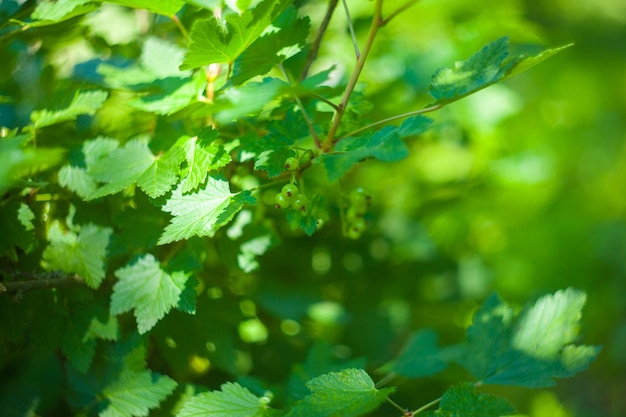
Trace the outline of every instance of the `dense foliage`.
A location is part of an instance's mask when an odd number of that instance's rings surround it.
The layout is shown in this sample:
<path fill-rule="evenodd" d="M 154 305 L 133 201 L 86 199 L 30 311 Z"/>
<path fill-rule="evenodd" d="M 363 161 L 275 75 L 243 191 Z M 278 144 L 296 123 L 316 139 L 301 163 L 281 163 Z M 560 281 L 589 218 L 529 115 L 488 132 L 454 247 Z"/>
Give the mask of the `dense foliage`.
<path fill-rule="evenodd" d="M 586 369 L 601 349 L 580 340 L 581 313 L 592 284 L 576 277 L 539 284 L 547 271 L 532 265 L 554 250 L 539 226 L 526 228 L 527 220 L 554 198 L 553 163 L 530 145 L 518 151 L 495 126 L 519 109 L 521 99 L 499 83 L 530 69 L 538 73 L 574 49 L 567 41 L 549 49 L 522 45 L 539 41 L 538 29 L 502 5 L 469 11 L 458 1 L 443 6 L 415 1 L 315 1 L 121 0 L 111 1 L 61 0 L 54 2 L 10 1 L 0 4 L 0 43 L 3 59 L 0 82 L 0 273 L 1 415 L 202 416 L 337 416 L 390 415 L 497 416 L 523 413 L 567 413 L 550 391 L 542 391 L 544 412 L 528 409 L 529 388 L 547 388 Z M 435 46 L 459 16 L 468 16 L 468 42 L 458 49 Z M 538 117 L 532 126 L 510 124 L 510 132 L 525 129 L 529 136 L 551 127 Z M 506 13 L 499 26 L 488 25 L 477 13 Z M 557 111 L 563 104 L 555 97 L 545 111 Z M 494 287 L 513 299 L 508 301 L 490 292 Z M 572 227 L 566 215 L 558 230 Z M 537 234 L 531 240 L 516 236 L 525 232 Z M 414 28 L 417 18 L 429 27 Z"/>

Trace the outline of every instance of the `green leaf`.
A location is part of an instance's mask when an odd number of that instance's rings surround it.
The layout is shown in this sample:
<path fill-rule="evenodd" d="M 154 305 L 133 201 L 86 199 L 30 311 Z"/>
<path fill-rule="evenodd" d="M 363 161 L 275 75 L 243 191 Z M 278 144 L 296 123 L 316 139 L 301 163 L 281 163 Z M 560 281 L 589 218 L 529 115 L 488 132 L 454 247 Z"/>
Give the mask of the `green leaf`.
<path fill-rule="evenodd" d="M 105 276 L 105 266 L 104 261 L 109 240 L 113 232 L 111 228 L 97 226 L 91 223 L 80 227 L 78 232 L 63 229 L 58 221 L 54 221 L 48 231 L 48 238 L 49 244 L 44 251 L 43 256 L 47 270 L 62 270 L 68 273 L 75 273 L 82 277 L 87 285 L 94 289 L 98 288 Z"/>
<path fill-rule="evenodd" d="M 31 119 L 36 129 L 52 125 L 58 123 L 75 119 L 78 115 L 85 114 L 92 115 L 102 106 L 108 95 L 105 91 L 96 90 L 90 91 L 77 92 L 67 107 L 59 109 L 47 109 L 31 112 Z"/>
<path fill-rule="evenodd" d="M 132 263 L 114 272 L 119 281 L 114 285 L 111 300 L 111 313 L 117 315 L 127 312 L 133 309 L 137 322 L 139 333 L 143 334 L 149 330 L 174 307 L 179 304 L 179 299 L 188 277 L 185 273 L 180 271 L 169 274 L 161 269 L 158 261 L 150 254 L 146 254 Z"/>
<path fill-rule="evenodd" d="M 253 9 L 249 9 L 241 14 L 229 14 L 223 22 L 214 17 L 196 21 L 192 27 L 190 35 L 191 39 L 189 49 L 180 70 L 193 69 L 215 63 L 233 63 L 237 57 L 243 53 L 265 30 L 271 23 L 289 4 L 289 0 L 264 0 Z"/>
<path fill-rule="evenodd" d="M 0 254 L 6 256 L 7 252 L 15 246 L 27 252 L 34 241 L 34 234 L 29 227 L 32 225 L 31 219 L 35 217 L 30 208 L 24 204 L 16 201 L 11 202 L 9 201 L 0 205 L 0 236 L 4 236 L 0 241 Z"/>
<path fill-rule="evenodd" d="M 118 379 L 103 389 L 102 394 L 109 403 L 108 407 L 99 414 L 100 417 L 120 417 L 147 416 L 150 409 L 158 407 L 159 403 L 172 393 L 178 384 L 169 377 L 161 375 L 146 370 L 144 371 L 124 371 Z"/>
<path fill-rule="evenodd" d="M 338 372 L 334 372 L 317 377 L 305 384 L 312 393 L 300 401 L 290 410 L 286 417 L 350 417 L 363 415 L 373 410 L 385 401 L 386 397 L 393 392 L 395 388 L 376 389 L 375 384 L 365 371 L 358 369 L 348 369 Z"/>
<path fill-rule="evenodd" d="M 396 161 L 402 159 L 408 155 L 408 150 L 401 138 L 400 134 L 402 130 L 396 127 L 388 126 L 370 135 L 355 138 L 349 137 L 340 141 L 334 153 L 325 154 L 316 159 L 316 163 L 320 163 L 325 167 L 329 181 L 335 181 L 342 177 L 358 162 L 369 158 L 373 158 L 384 161 Z"/>
<path fill-rule="evenodd" d="M 276 65 L 298 52 L 305 43 L 310 27 L 309 18 L 298 19 L 296 8 L 289 7 L 272 24 L 273 31 L 257 39 L 234 62 L 232 75 L 227 82 L 232 85 L 238 85 L 257 75 L 263 75 L 267 73 Z"/>
<path fill-rule="evenodd" d="M 262 109 L 289 86 L 282 80 L 275 78 L 267 78 L 260 82 L 251 82 L 239 87 L 234 87 L 226 89 L 215 101 L 217 110 L 216 118 L 219 123 L 231 123 L 243 116 L 250 116 L 258 114 Z"/>
<path fill-rule="evenodd" d="M 176 417 L 199 417 L 210 416 L 245 417 L 261 417 L 271 415 L 271 410 L 267 404 L 267 399 L 260 398 L 254 395 L 247 389 L 236 383 L 229 382 L 222 385 L 220 391 L 204 392 L 196 395 L 186 402 Z"/>
<path fill-rule="evenodd" d="M 31 137 L 30 135 L 23 135 L 15 137 L 0 138 L 0 195 L 1 195 L 21 177 L 25 177 L 33 175 L 38 172 L 52 167 L 61 162 L 64 152 L 62 149 L 53 149 L 25 147 Z"/>
<path fill-rule="evenodd" d="M 472 383 L 464 383 L 450 388 L 444 393 L 438 410 L 426 413 L 427 416 L 454 417 L 499 417 L 513 414 L 516 410 L 506 399 L 487 394 L 476 392 Z"/>
<path fill-rule="evenodd" d="M 170 17 L 176 14 L 181 9 L 184 4 L 183 0 L 161 0 L 157 1 L 151 0 L 94 0 L 100 2 L 113 3 L 132 8 L 141 9 L 145 9 L 151 12 Z"/>
<path fill-rule="evenodd" d="M 437 345 L 437 334 L 428 328 L 417 332 L 413 335 L 396 359 L 383 367 L 385 372 L 391 372 L 411 378 L 416 378 L 428 376 L 435 374 L 443 370 L 447 367 L 447 363 L 444 359 Z"/>
<path fill-rule="evenodd" d="M 174 216 L 171 222 L 165 229 L 157 244 L 164 244 L 183 239 L 187 239 L 193 236 L 207 236 L 212 237 L 220 227 L 224 226 L 245 204 L 251 204 L 255 201 L 249 196 L 249 192 L 234 194 L 230 192 L 229 185 L 227 181 L 209 176 L 205 188 L 191 194 L 183 194 L 180 186 L 173 191 L 170 199 L 168 199 L 162 210 L 170 213 Z"/>
<path fill-rule="evenodd" d="M 459 99 L 482 89 L 488 86 L 522 72 L 560 52 L 572 45 L 567 45 L 557 48 L 547 50 L 536 56 L 529 57 L 521 55 L 515 56 L 509 56 L 509 37 L 503 37 L 485 46 L 481 51 L 471 56 L 468 60 L 455 63 L 455 68 L 440 68 L 433 75 L 429 93 L 436 99 L 435 104 L 445 104 Z"/>
<path fill-rule="evenodd" d="M 164 154 L 156 157 L 150 166 L 137 180 L 137 185 L 148 194 L 151 198 L 155 198 L 167 193 L 178 180 L 178 175 L 179 167 L 185 157 L 183 149 L 176 145 Z"/>
<path fill-rule="evenodd" d="M 206 180 L 209 171 L 216 170 L 227 165 L 231 160 L 230 154 L 221 145 L 212 143 L 213 140 L 217 139 L 217 130 L 209 129 L 202 132 L 199 136 L 187 139 L 182 143 L 179 142 L 179 146 L 184 149 L 187 166 L 183 173 L 183 178 L 181 182 L 183 194 L 195 189 Z"/>
<path fill-rule="evenodd" d="M 543 387 L 555 385 L 554 378 L 569 377 L 586 368 L 599 352 L 599 347 L 571 345 L 578 334 L 580 316 L 586 297 L 584 292 L 570 288 L 541 298 L 532 306 L 527 306 L 519 315 L 515 315 L 512 308 L 505 304 L 495 295 L 490 297 L 474 316 L 473 323 L 467 332 L 467 339 L 460 347 L 456 360 L 477 378 L 488 384 L 511 385 L 531 387 Z"/>
<path fill-rule="evenodd" d="M 40 2 L 31 15 L 33 22 L 29 22 L 28 25 L 32 27 L 39 27 L 53 24 L 65 21 L 74 17 L 82 15 L 96 10 L 98 6 L 90 4 L 90 0 L 60 0 L 53 2 Z"/>
<path fill-rule="evenodd" d="M 124 147 L 112 150 L 101 158 L 94 161 L 93 155 L 89 162 L 87 171 L 95 180 L 106 183 L 90 194 L 86 199 L 93 199 L 118 192 L 136 182 L 150 197 L 155 198 L 167 193 L 176 182 L 178 178 L 179 167 L 185 157 L 182 149 L 175 146 L 161 156 L 154 156 L 150 150 L 145 140 L 137 139 L 129 141 Z M 63 174 L 63 182 L 78 190 L 81 182 L 87 182 L 81 174 L 76 177 L 77 169 Z M 68 173 L 73 173 L 75 177 L 70 182 Z M 85 192 L 91 184 L 87 184 Z"/>
<path fill-rule="evenodd" d="M 157 93 L 145 95 L 129 103 L 130 107 L 140 110 L 161 115 L 169 115 L 177 112 L 192 104 L 197 102 L 197 97 L 201 95 L 206 86 L 206 78 L 201 72 L 190 79 L 185 79 L 172 77 L 156 81 L 150 86 L 158 89 Z"/>
<path fill-rule="evenodd" d="M 529 57 L 525 56 L 521 56 L 514 67 L 508 72 L 504 79 L 511 77 L 527 70 L 551 57 L 564 50 L 574 45 L 573 42 L 569 44 L 559 47 L 545 50 L 538 55 Z"/>

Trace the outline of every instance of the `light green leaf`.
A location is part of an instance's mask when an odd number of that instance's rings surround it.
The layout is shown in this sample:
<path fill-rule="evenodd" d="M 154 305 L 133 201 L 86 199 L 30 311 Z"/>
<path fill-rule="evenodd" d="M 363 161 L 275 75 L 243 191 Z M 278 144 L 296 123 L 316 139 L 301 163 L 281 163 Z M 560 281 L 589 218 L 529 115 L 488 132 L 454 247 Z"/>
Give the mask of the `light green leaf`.
<path fill-rule="evenodd" d="M 387 372 L 391 372 L 411 378 L 415 378 L 429 376 L 438 373 L 447 367 L 447 363 L 437 345 L 437 334 L 433 331 L 428 329 L 417 331 L 410 339 L 397 358 L 382 368 Z"/>
<path fill-rule="evenodd" d="M 220 391 L 204 392 L 196 395 L 186 402 L 176 417 L 196 417 L 213 416 L 236 417 L 261 417 L 271 415 L 268 404 L 269 400 L 260 398 L 253 395 L 250 391 L 236 383 L 229 382 L 222 385 Z"/>
<path fill-rule="evenodd" d="M 94 193 L 97 188 L 97 183 L 92 176 L 91 177 L 85 168 L 69 165 L 65 165 L 58 171 L 58 180 L 60 185 L 75 193 L 80 197 L 84 199 L 88 199 L 88 197 Z"/>
<path fill-rule="evenodd" d="M 254 238 L 244 242 L 240 245 L 240 251 L 237 257 L 237 261 L 240 268 L 247 273 L 254 271 L 260 266 L 256 258 L 264 253 L 276 243 L 273 235 L 268 233 Z"/>
<path fill-rule="evenodd" d="M 123 372 L 118 379 L 103 389 L 102 394 L 109 403 L 107 408 L 98 414 L 101 417 L 118 417 L 147 416 L 150 409 L 158 407 L 159 403 L 172 393 L 178 384 L 169 377 L 148 371 L 126 371 Z"/>
<path fill-rule="evenodd" d="M 158 261 L 150 254 L 146 254 L 134 262 L 114 272 L 119 281 L 114 285 L 111 300 L 111 314 L 118 315 L 133 309 L 137 322 L 139 333 L 143 334 L 149 330 L 174 307 L 178 304 L 180 296 L 188 277 L 184 272 L 175 272 L 170 275 L 161 269 Z"/>
<path fill-rule="evenodd" d="M 151 12 L 170 17 L 176 14 L 181 9 L 184 4 L 183 0 L 160 0 L 156 1 L 152 0 L 93 0 L 99 2 L 104 2 L 117 4 L 128 7 L 138 9 L 145 9 Z"/>
<path fill-rule="evenodd" d="M 206 180 L 209 171 L 216 170 L 228 164 L 231 160 L 230 154 L 225 150 L 223 146 L 216 143 L 212 143 L 217 137 L 217 131 L 209 129 L 202 132 L 196 137 L 185 139 L 183 143 L 178 142 L 180 147 L 184 150 L 187 164 L 181 184 L 183 193 L 187 193 L 195 189 Z"/>
<path fill-rule="evenodd" d="M 171 222 L 165 229 L 157 244 L 164 244 L 183 239 L 187 239 L 193 236 L 207 236 L 212 237 L 218 229 L 228 222 L 242 208 L 243 204 L 247 204 L 254 200 L 244 197 L 250 193 L 231 194 L 227 181 L 208 176 L 206 187 L 195 193 L 183 195 L 181 186 L 177 187 L 173 192 L 171 197 L 163 207 L 163 211 L 172 213 L 174 217 Z"/>
<path fill-rule="evenodd" d="M 95 90 L 89 91 L 77 92 L 67 107 L 59 109 L 47 109 L 31 112 L 31 119 L 36 129 L 52 125 L 58 123 L 75 119 L 78 115 L 85 114 L 92 115 L 102 106 L 108 95 L 106 91 Z"/>
<path fill-rule="evenodd" d="M 226 89 L 215 101 L 218 112 L 215 118 L 221 123 L 231 123 L 243 116 L 252 116 L 257 114 L 269 103 L 288 87 L 288 84 L 277 78 L 267 78 L 260 82 L 251 82 L 239 87 L 234 87 Z"/>
<path fill-rule="evenodd" d="M 506 399 L 487 394 L 476 392 L 472 383 L 465 383 L 460 385 L 451 387 L 444 393 L 437 411 L 431 411 L 425 414 L 428 416 L 449 417 L 499 417 L 513 414 L 516 410 Z"/>
<path fill-rule="evenodd" d="M 184 56 L 185 50 L 177 45 L 160 38 L 150 37 L 143 44 L 141 55 L 139 61 L 141 67 L 154 75 L 158 79 L 163 79 L 169 77 L 188 77 L 192 74 L 188 71 L 180 71 L 179 67 L 182 63 Z"/>
<path fill-rule="evenodd" d="M 515 315 L 512 308 L 505 304 L 495 295 L 489 298 L 474 316 L 473 323 L 467 332 L 467 339 L 460 347 L 456 360 L 477 378 L 488 384 L 511 385 L 531 387 L 543 387 L 555 385 L 554 378 L 569 377 L 586 368 L 599 352 L 599 348 L 590 346 L 575 346 L 571 344 L 578 335 L 580 315 L 586 297 L 584 292 L 570 288 L 541 298 L 532 306 L 527 306 L 519 315 Z"/>
<path fill-rule="evenodd" d="M 289 4 L 289 0 L 264 0 L 253 9 L 249 9 L 241 14 L 232 14 L 227 16 L 223 22 L 214 17 L 196 21 L 192 27 L 190 35 L 191 39 L 189 50 L 181 67 L 182 70 L 193 69 L 215 63 L 231 63 L 259 37 L 271 23 Z"/>
<path fill-rule="evenodd" d="M 511 77 L 527 70 L 551 57 L 575 44 L 571 43 L 557 48 L 548 49 L 544 51 L 538 55 L 534 56 L 520 56 L 520 58 L 516 64 L 507 74 L 504 79 Z"/>
<path fill-rule="evenodd" d="M 105 276 L 105 266 L 104 261 L 109 240 L 113 232 L 111 228 L 100 227 L 90 223 L 80 227 L 77 233 L 70 230 L 63 230 L 59 222 L 55 221 L 51 225 L 48 231 L 48 238 L 49 244 L 44 251 L 43 256 L 47 270 L 62 270 L 68 273 L 75 273 L 82 277 L 87 285 L 94 289 L 98 288 Z"/>
<path fill-rule="evenodd" d="M 156 88 L 158 92 L 146 95 L 133 100 L 129 104 L 132 108 L 161 115 L 170 115 L 183 109 L 193 103 L 197 102 L 197 98 L 204 90 L 206 86 L 206 77 L 200 73 L 189 79 L 185 79 L 172 77 L 156 81 L 152 83 L 151 87 Z"/>
<path fill-rule="evenodd" d="M 393 392 L 394 388 L 387 388 L 380 390 L 376 389 L 375 384 L 365 371 L 358 369 L 348 369 L 338 372 L 334 372 L 317 377 L 305 384 L 312 393 L 300 401 L 288 412 L 287 417 L 355 417 L 368 413 L 385 401 L 386 397 Z"/>
<path fill-rule="evenodd" d="M 20 223 L 24 226 L 25 230 L 28 231 L 34 230 L 34 226 L 32 222 L 35 218 L 35 215 L 28 205 L 24 204 L 25 203 L 20 203 L 18 211 L 18 219 Z"/>
<path fill-rule="evenodd" d="M 156 157 L 150 166 L 137 180 L 138 186 L 148 194 L 152 198 L 158 197 L 169 191 L 176 182 L 178 178 L 179 167 L 185 157 L 183 149 L 176 145 L 164 154 Z"/>
<path fill-rule="evenodd" d="M 96 10 L 98 6 L 90 4 L 90 0 L 60 0 L 53 2 L 40 2 L 31 15 L 33 22 L 29 22 L 28 25 L 32 27 L 37 27 L 49 25 L 61 22 Z"/>

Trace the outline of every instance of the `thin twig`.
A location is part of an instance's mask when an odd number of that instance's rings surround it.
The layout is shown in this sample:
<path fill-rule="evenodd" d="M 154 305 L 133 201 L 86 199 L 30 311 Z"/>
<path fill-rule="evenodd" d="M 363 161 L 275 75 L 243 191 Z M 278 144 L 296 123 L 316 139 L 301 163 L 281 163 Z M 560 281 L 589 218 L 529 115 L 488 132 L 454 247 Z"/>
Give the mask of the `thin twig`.
<path fill-rule="evenodd" d="M 297 94 L 294 94 L 294 97 L 301 111 L 306 124 L 307 124 L 308 129 L 312 136 L 314 140 L 315 144 L 318 149 L 321 147 L 321 142 L 312 122 L 308 115 L 304 106 L 301 100 Z M 292 85 L 292 82 L 289 75 L 282 64 L 277 65 L 288 83 Z"/>
<path fill-rule="evenodd" d="M 405 415 L 407 414 L 408 410 L 402 407 L 394 401 L 392 400 L 388 397 L 386 397 L 386 399 L 390 404 L 401 412 Z"/>
<path fill-rule="evenodd" d="M 384 19 L 382 25 L 383 26 L 389 23 L 391 20 L 404 11 L 418 2 L 420 0 L 409 0 L 402 6 L 401 6 Z"/>
<path fill-rule="evenodd" d="M 345 138 L 350 137 L 378 126 L 386 124 L 393 121 L 417 115 L 432 112 L 440 109 L 446 105 L 444 104 L 439 104 L 429 107 L 410 112 L 390 117 L 367 125 L 346 134 L 336 140 L 337 142 Z"/>
<path fill-rule="evenodd" d="M 335 136 L 340 125 L 343 116 L 352 93 L 357 83 L 375 39 L 382 22 L 382 0 L 376 0 L 374 15 L 372 21 L 366 42 L 361 55 L 358 59 L 342 98 L 339 108 L 334 117 L 328 133 L 322 146 L 322 152 L 329 152 L 335 142 Z"/>
<path fill-rule="evenodd" d="M 312 94 L 312 97 L 314 97 L 327 104 L 331 107 L 336 111 L 338 111 L 340 107 L 328 99 L 320 95 L 316 94 Z"/>
<path fill-rule="evenodd" d="M 308 54 L 306 62 L 299 79 L 301 81 L 307 78 L 310 68 L 317 57 L 321 43 L 323 37 L 327 29 L 337 4 L 339 0 L 329 0 L 328 8 L 324 17 L 320 25 L 320 28 Z"/>
<path fill-rule="evenodd" d="M 357 60 L 359 59 L 361 54 L 359 49 L 357 40 L 349 10 L 346 0 L 342 0 L 342 1 L 347 19 L 349 28 L 351 35 L 355 51 L 356 58 Z"/>
<path fill-rule="evenodd" d="M 414 416 L 419 413 L 437 404 L 441 401 L 442 397 L 440 397 L 424 405 L 413 412 L 412 413 L 411 415 Z"/>

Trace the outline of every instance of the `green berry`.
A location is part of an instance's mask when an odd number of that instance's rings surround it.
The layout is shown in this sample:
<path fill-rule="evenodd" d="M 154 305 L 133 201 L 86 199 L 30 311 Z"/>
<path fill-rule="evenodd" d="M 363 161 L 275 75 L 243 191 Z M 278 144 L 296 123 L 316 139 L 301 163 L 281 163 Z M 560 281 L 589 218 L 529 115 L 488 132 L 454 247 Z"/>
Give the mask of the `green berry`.
<path fill-rule="evenodd" d="M 350 230 L 352 230 L 356 233 L 360 234 L 364 232 L 367 226 L 366 221 L 362 218 L 358 219 L 350 224 Z"/>
<path fill-rule="evenodd" d="M 351 239 L 353 239 L 355 240 L 359 238 L 361 234 L 357 231 L 355 231 L 351 226 L 346 232 L 346 236 Z"/>
<path fill-rule="evenodd" d="M 293 171 L 297 169 L 299 166 L 299 162 L 298 158 L 292 157 L 288 157 L 285 162 L 284 168 L 287 170 Z"/>
<path fill-rule="evenodd" d="M 290 206 L 290 199 L 281 193 L 277 193 L 274 199 L 275 203 L 276 210 L 277 209 L 283 208 L 284 209 Z"/>
<path fill-rule="evenodd" d="M 291 204 L 291 207 L 299 211 L 305 212 L 307 209 L 308 202 L 305 196 L 301 195 L 297 195 Z"/>
<path fill-rule="evenodd" d="M 282 189 L 281 194 L 285 196 L 288 199 L 293 199 L 299 192 L 297 187 L 295 184 L 289 183 L 291 184 L 286 184 Z"/>
<path fill-rule="evenodd" d="M 359 209 L 364 209 L 369 205 L 371 198 L 366 192 L 363 188 L 359 187 L 351 191 L 349 198 L 352 204 Z"/>
<path fill-rule="evenodd" d="M 353 205 L 351 206 L 350 206 L 346 212 L 346 216 L 347 220 L 351 223 L 363 218 L 365 211 L 363 208 L 358 208 Z"/>

